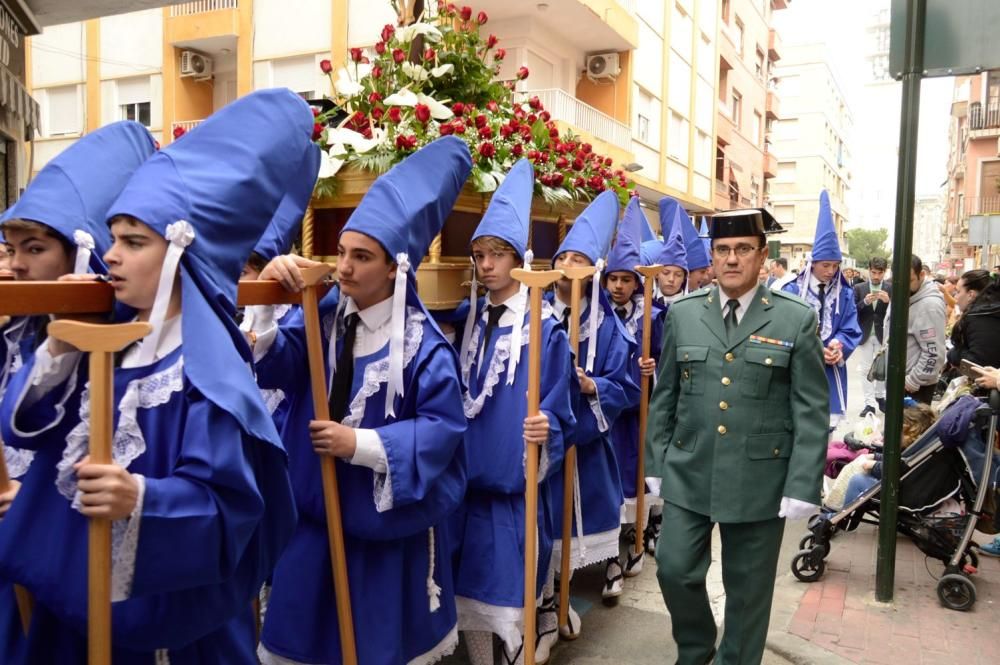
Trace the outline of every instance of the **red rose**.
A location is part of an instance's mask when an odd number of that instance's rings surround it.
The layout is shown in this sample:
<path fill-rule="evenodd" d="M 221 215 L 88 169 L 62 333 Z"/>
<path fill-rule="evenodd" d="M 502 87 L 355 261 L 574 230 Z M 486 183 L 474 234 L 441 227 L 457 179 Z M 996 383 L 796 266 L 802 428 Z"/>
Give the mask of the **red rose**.
<path fill-rule="evenodd" d="M 377 54 L 382 55 L 386 52 L 386 44 L 382 41 L 378 41 L 374 47 Z"/>
<path fill-rule="evenodd" d="M 527 118 L 527 122 L 532 125 L 536 122 L 538 118 L 537 115 L 533 114 L 529 114 Z"/>
<path fill-rule="evenodd" d="M 436 58 L 436 53 L 435 49 L 431 48 L 427 48 L 424 53 L 424 61 L 432 61 Z"/>
<path fill-rule="evenodd" d="M 495 101 L 491 101 L 486 104 L 486 108 L 488 111 L 496 113 L 499 109 L 498 105 Z"/>
<path fill-rule="evenodd" d="M 480 114 L 475 117 L 475 123 L 476 127 L 481 129 L 487 125 L 487 119 L 485 115 Z"/>
<path fill-rule="evenodd" d="M 461 117 L 465 110 L 465 105 L 460 102 L 456 102 L 451 109 L 453 113 L 456 117 Z"/>
<path fill-rule="evenodd" d="M 402 63 L 406 59 L 406 55 L 402 49 L 397 48 L 392 51 L 392 57 L 395 63 L 398 64 Z"/>
<path fill-rule="evenodd" d="M 428 106 L 423 104 L 416 104 L 415 109 L 414 107 L 415 116 L 420 123 L 426 124 L 430 120 L 431 116 L 430 110 Z"/>
<path fill-rule="evenodd" d="M 538 179 L 543 185 L 550 186 L 551 184 L 551 176 L 548 174 L 542 174 Z"/>
<path fill-rule="evenodd" d="M 466 130 L 466 126 L 464 122 L 460 121 L 453 122 L 453 125 L 455 134 L 464 134 Z"/>
<path fill-rule="evenodd" d="M 519 157 L 523 155 L 524 149 L 522 144 L 518 143 L 513 146 L 512 152 L 515 156 Z"/>
<path fill-rule="evenodd" d="M 550 179 L 552 187 L 559 187 L 563 185 L 564 178 L 563 174 L 559 173 L 553 173 Z"/>
<path fill-rule="evenodd" d="M 397 149 L 406 150 L 410 150 L 416 147 L 417 139 L 415 136 L 400 135 L 396 137 L 395 145 Z"/>
<path fill-rule="evenodd" d="M 381 37 L 383 42 L 387 42 L 394 36 L 395 32 L 394 26 L 390 24 L 386 24 L 383 28 L 381 32 Z"/>
<path fill-rule="evenodd" d="M 480 25 L 486 24 L 488 20 L 488 16 L 485 11 L 480 11 L 477 16 L 476 22 Z"/>
<path fill-rule="evenodd" d="M 370 64 L 370 60 L 367 56 L 363 56 L 361 59 L 359 64 Z"/>
<path fill-rule="evenodd" d="M 492 143 L 488 142 L 484 142 L 479 145 L 478 151 L 481 156 L 485 158 L 491 158 L 495 156 L 496 151 L 495 147 Z"/>
<path fill-rule="evenodd" d="M 522 139 L 526 141 L 531 140 L 532 134 L 531 127 L 528 125 L 522 125 L 519 130 Z"/>
<path fill-rule="evenodd" d="M 528 102 L 530 107 L 534 110 L 541 110 L 542 106 L 540 99 L 536 96 L 532 96 Z"/>
<path fill-rule="evenodd" d="M 574 187 L 578 188 L 582 188 L 586 185 L 586 181 L 582 177 L 578 177 L 574 179 L 573 183 Z"/>
<path fill-rule="evenodd" d="M 360 48 L 350 48 L 350 54 L 351 60 L 356 63 L 360 62 L 363 56 L 363 50 Z"/>
<path fill-rule="evenodd" d="M 486 48 L 491 49 L 498 43 L 498 38 L 494 34 L 490 34 L 487 39 Z"/>
<path fill-rule="evenodd" d="M 491 139 L 493 136 L 493 131 L 488 125 L 479 129 L 478 134 L 480 138 L 487 139 Z"/>
<path fill-rule="evenodd" d="M 585 143 L 582 145 L 582 149 L 584 153 L 584 154 L 588 154 L 592 152 L 592 147 L 589 143 Z"/>
<path fill-rule="evenodd" d="M 516 117 L 512 119 L 511 119 L 509 123 L 510 126 L 512 130 L 517 131 L 520 129 L 520 123 Z"/>
<path fill-rule="evenodd" d="M 523 66 L 518 69 L 516 77 L 519 80 L 524 80 L 528 77 L 530 73 L 528 67 Z"/>
<path fill-rule="evenodd" d="M 174 139 L 178 139 L 186 133 L 184 127 L 178 125 L 173 128 L 172 134 Z M 313 139 L 315 140 L 315 131 Z"/>
<path fill-rule="evenodd" d="M 317 108 L 312 106 L 310 107 L 313 117 L 317 117 L 320 113 L 320 110 Z"/>
<path fill-rule="evenodd" d="M 312 140 L 315 141 L 320 139 L 322 135 L 324 128 L 322 124 L 318 123 L 314 123 L 312 135 Z M 177 127 L 174 131 L 174 137 L 179 139 L 179 136 L 184 134 L 183 128 Z M 179 129 L 181 130 L 180 134 L 176 131 Z"/>
<path fill-rule="evenodd" d="M 371 72 L 371 76 L 373 79 L 377 79 L 381 77 L 383 72 L 382 68 L 376 65 L 372 68 Z"/>
<path fill-rule="evenodd" d="M 373 120 L 378 121 L 383 117 L 384 113 L 383 109 L 380 107 L 376 107 L 372 109 L 371 114 Z"/>
<path fill-rule="evenodd" d="M 324 73 L 329 74 L 333 69 L 331 61 L 327 59 L 323 59 L 325 60 L 321 60 L 320 65 L 321 71 Z"/>
<path fill-rule="evenodd" d="M 376 104 L 384 98 L 378 91 L 373 91 L 368 97 L 369 103 L 373 105 Z"/>
<path fill-rule="evenodd" d="M 598 175 L 594 175 L 589 179 L 588 183 L 590 187 L 596 189 L 603 186 L 603 179 Z"/>
<path fill-rule="evenodd" d="M 539 115 L 539 116 L 543 121 L 544 122 L 548 122 L 551 118 L 551 114 L 547 111 L 542 111 Z"/>
<path fill-rule="evenodd" d="M 554 127 L 552 127 L 549 131 L 549 136 L 552 138 L 558 138 L 559 134 L 558 128 Z"/>
<path fill-rule="evenodd" d="M 470 21 L 472 14 L 472 8 L 464 5 L 461 9 L 460 16 L 463 21 Z"/>
<path fill-rule="evenodd" d="M 538 158 L 540 153 L 536 150 L 533 149 L 528 151 L 527 156 L 529 159 L 534 160 Z"/>
<path fill-rule="evenodd" d="M 560 169 L 565 169 L 569 164 L 568 160 L 564 157 L 560 157 L 556 159 L 555 166 Z"/>
<path fill-rule="evenodd" d="M 507 124 L 505 124 L 500 126 L 500 131 L 501 135 L 504 139 L 508 139 L 515 132 L 514 128 Z"/>
<path fill-rule="evenodd" d="M 572 162 L 573 169 L 579 171 L 584 168 L 584 163 L 582 159 L 577 158 Z"/>
<path fill-rule="evenodd" d="M 504 48 L 498 48 L 494 53 L 494 60 L 502 60 L 506 57 L 506 52 Z"/>
<path fill-rule="evenodd" d="M 398 124 L 401 119 L 401 112 L 399 107 L 393 107 L 389 108 L 388 115 L 388 120 L 394 124 Z"/>
<path fill-rule="evenodd" d="M 454 132 L 454 127 L 449 123 L 445 123 L 440 125 L 439 130 L 441 136 L 452 135 Z"/>

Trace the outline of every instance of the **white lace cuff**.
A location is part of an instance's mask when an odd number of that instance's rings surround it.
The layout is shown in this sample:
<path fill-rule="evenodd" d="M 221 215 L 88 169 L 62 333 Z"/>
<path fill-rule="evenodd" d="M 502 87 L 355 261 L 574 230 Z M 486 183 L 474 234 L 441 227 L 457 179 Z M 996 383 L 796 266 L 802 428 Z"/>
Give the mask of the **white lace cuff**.
<path fill-rule="evenodd" d="M 49 342 L 47 338 L 38 348 L 35 353 L 35 364 L 28 382 L 30 386 L 21 403 L 22 408 L 29 407 L 39 401 L 48 393 L 67 380 L 76 367 L 83 352 L 75 351 L 53 356 L 49 350 Z"/>
<path fill-rule="evenodd" d="M 595 383 L 595 394 L 587 396 L 588 402 L 594 416 L 597 422 L 598 430 L 602 433 L 609 431 L 609 425 L 605 417 L 600 403 L 599 392 L 596 382 Z"/>
<path fill-rule="evenodd" d="M 382 441 L 376 430 L 372 429 L 355 429 L 356 441 L 356 452 L 350 460 L 350 464 L 368 467 L 377 473 L 386 473 L 388 467 L 386 455 Z"/>
<path fill-rule="evenodd" d="M 115 602 L 128 599 L 131 593 L 134 576 L 145 490 L 145 477 L 138 474 L 131 474 L 138 484 L 138 490 L 136 504 L 128 518 L 112 522 L 112 558 L 111 601 Z"/>

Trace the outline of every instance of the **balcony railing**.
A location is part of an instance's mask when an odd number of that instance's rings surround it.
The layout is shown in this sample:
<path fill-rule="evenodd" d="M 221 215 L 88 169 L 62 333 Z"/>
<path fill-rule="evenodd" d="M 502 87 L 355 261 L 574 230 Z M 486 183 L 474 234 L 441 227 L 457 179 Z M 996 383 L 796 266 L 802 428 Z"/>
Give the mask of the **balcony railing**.
<path fill-rule="evenodd" d="M 518 94 L 522 102 L 536 95 L 544 107 L 554 119 L 563 121 L 604 141 L 624 150 L 631 150 L 632 131 L 629 126 L 588 105 L 562 89 L 527 90 Z"/>
<path fill-rule="evenodd" d="M 204 120 L 189 120 L 185 121 L 176 121 L 172 123 L 171 130 L 173 132 L 177 130 L 178 128 L 182 129 L 185 133 L 190 131 L 197 127 Z"/>
<path fill-rule="evenodd" d="M 196 0 L 198 1 L 188 2 L 170 6 L 170 18 L 188 16 L 209 12 L 221 10 L 229 10 L 238 8 L 238 0 Z"/>
<path fill-rule="evenodd" d="M 1000 128 L 1000 102 L 996 101 L 990 101 L 985 106 L 980 102 L 973 102 L 969 104 L 969 129 L 974 130 Z"/>
<path fill-rule="evenodd" d="M 963 217 L 967 219 L 971 215 L 996 215 L 1000 214 L 1000 194 L 981 197 L 969 198 L 965 198 L 965 209 Z"/>

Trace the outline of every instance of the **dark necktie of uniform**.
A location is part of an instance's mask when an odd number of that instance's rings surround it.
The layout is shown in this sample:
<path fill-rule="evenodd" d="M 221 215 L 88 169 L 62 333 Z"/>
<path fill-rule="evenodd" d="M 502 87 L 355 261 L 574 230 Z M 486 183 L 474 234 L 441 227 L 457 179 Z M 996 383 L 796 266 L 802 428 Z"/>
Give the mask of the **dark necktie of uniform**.
<path fill-rule="evenodd" d="M 569 328 L 569 324 L 571 313 L 571 307 L 564 307 L 563 316 L 560 325 L 564 331 L 568 332 Z"/>
<path fill-rule="evenodd" d="M 738 321 L 736 312 L 740 305 L 739 301 L 736 299 L 731 299 L 727 301 L 728 311 L 724 321 L 727 335 L 731 340 L 738 326 Z"/>
<path fill-rule="evenodd" d="M 497 306 L 487 305 L 487 321 L 483 337 L 483 342 L 482 347 L 484 354 L 488 347 L 493 333 L 497 327 L 502 314 L 507 310 L 506 305 L 495 305 Z"/>
<path fill-rule="evenodd" d="M 825 306 L 825 298 L 826 284 L 821 283 L 818 288 L 819 310 L 818 315 L 818 319 L 819 329 L 822 330 L 823 319 Z"/>
<path fill-rule="evenodd" d="M 620 320 L 625 321 L 627 316 L 627 309 L 623 306 L 615 307 L 615 311 Z"/>
<path fill-rule="evenodd" d="M 331 421 L 340 422 L 346 414 L 349 403 L 354 370 L 354 350 L 359 314 L 355 312 L 347 316 L 345 320 L 345 329 L 343 337 L 341 350 L 337 358 L 337 367 L 333 379 L 329 403 Z"/>

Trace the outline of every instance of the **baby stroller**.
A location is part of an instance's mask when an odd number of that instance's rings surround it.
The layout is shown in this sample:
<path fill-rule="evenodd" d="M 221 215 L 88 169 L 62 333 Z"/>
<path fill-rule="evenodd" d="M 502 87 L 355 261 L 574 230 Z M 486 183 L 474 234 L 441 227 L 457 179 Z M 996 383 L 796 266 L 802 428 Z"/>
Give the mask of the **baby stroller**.
<path fill-rule="evenodd" d="M 956 442 L 954 433 L 941 431 L 943 416 L 902 454 L 897 531 L 909 537 L 928 557 L 941 561 L 945 568 L 936 589 L 941 603 L 950 609 L 966 611 L 976 602 L 976 588 L 969 576 L 979 566 L 972 535 L 977 526 L 996 528 L 996 516 L 983 511 L 988 497 L 994 498 L 1000 474 L 1000 465 L 992 454 L 1000 412 L 1000 392 L 993 390 L 987 401 L 968 396 L 951 405 L 945 413 L 957 408 L 973 410 L 963 442 Z M 792 572 L 801 582 L 819 581 L 825 571 L 825 560 L 831 550 L 831 539 L 837 532 L 854 530 L 862 523 L 878 525 L 879 499 L 882 483 L 878 482 L 838 511 L 827 510 L 813 517 L 808 524 L 809 532 L 800 542 L 800 550 L 791 563 Z M 935 515 L 938 508 L 949 499 L 955 499 L 966 507 L 963 515 Z"/>

